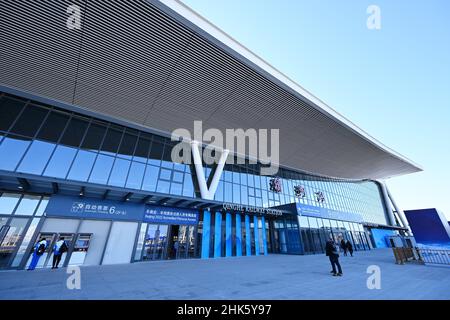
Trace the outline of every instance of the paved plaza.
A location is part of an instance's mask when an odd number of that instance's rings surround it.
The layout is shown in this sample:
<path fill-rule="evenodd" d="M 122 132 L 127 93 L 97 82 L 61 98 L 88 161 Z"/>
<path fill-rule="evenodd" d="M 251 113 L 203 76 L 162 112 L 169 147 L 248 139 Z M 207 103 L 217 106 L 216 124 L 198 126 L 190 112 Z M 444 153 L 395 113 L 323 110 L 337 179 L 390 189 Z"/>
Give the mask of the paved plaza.
<path fill-rule="evenodd" d="M 66 284 L 68 276 L 66 269 L 25 271 L 0 271 L 0 299 L 450 299 L 450 267 L 437 267 L 412 264 L 395 265 L 392 250 L 380 249 L 367 252 L 356 252 L 355 257 L 340 257 L 344 272 L 344 277 L 334 277 L 329 274 L 330 268 L 328 259 L 323 255 L 296 256 L 292 255 L 274 255 L 255 257 L 242 257 L 199 260 L 145 262 L 123 265 L 81 267 L 81 290 L 68 290 Z M 381 271 L 381 289 L 368 290 L 367 285 L 367 268 L 371 265 L 378 265 Z"/>

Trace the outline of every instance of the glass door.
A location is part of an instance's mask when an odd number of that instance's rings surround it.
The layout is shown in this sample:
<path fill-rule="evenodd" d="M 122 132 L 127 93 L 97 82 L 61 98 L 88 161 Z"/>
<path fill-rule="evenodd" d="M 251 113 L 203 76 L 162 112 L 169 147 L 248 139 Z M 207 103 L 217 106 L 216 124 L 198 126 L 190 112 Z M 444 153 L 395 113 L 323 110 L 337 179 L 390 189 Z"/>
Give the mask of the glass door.
<path fill-rule="evenodd" d="M 8 267 L 11 259 L 20 243 L 23 237 L 29 219 L 25 218 L 12 218 L 8 223 L 6 218 L 0 218 L 1 231 L 2 235 L 2 239 L 0 239 L 0 270 Z"/>
<path fill-rule="evenodd" d="M 194 258 L 197 256 L 195 255 L 196 249 L 195 245 L 196 243 L 196 236 L 195 238 L 196 232 L 196 226 L 192 225 L 188 227 L 187 234 L 187 257 L 190 258 Z"/>
<path fill-rule="evenodd" d="M 149 224 L 147 230 L 146 239 L 145 237 L 144 247 L 143 260 L 158 260 L 165 259 L 167 255 L 168 225 L 161 225 Z"/>
<path fill-rule="evenodd" d="M 179 226 L 178 237 L 178 248 L 176 251 L 176 259 L 183 259 L 187 258 L 187 250 L 188 252 L 187 243 L 187 235 L 188 227 L 186 226 Z"/>

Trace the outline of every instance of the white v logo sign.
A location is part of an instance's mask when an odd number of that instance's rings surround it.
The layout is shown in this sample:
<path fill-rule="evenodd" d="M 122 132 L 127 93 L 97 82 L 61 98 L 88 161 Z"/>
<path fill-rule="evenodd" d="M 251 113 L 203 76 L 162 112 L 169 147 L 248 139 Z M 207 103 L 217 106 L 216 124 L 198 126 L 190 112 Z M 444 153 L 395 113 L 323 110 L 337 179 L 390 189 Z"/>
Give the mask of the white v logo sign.
<path fill-rule="evenodd" d="M 219 181 L 223 171 L 223 169 L 229 153 L 229 150 L 223 150 L 210 185 L 208 189 L 202 164 L 202 160 L 199 147 L 199 143 L 196 141 L 191 141 L 191 147 L 197 179 L 202 199 L 209 200 L 213 200 L 216 191 L 218 186 Z"/>

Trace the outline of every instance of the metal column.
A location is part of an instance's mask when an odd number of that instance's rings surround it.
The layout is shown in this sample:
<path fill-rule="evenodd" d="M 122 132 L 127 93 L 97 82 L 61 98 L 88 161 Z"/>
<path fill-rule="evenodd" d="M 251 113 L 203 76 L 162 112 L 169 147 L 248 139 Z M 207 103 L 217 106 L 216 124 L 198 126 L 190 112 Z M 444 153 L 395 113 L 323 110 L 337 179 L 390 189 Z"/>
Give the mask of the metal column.
<path fill-rule="evenodd" d="M 404 213 L 397 205 L 389 190 L 386 185 L 386 190 L 389 198 L 397 213 L 397 214 L 401 221 L 404 227 L 408 229 L 408 235 L 412 235 L 412 231 L 411 229 Z"/>

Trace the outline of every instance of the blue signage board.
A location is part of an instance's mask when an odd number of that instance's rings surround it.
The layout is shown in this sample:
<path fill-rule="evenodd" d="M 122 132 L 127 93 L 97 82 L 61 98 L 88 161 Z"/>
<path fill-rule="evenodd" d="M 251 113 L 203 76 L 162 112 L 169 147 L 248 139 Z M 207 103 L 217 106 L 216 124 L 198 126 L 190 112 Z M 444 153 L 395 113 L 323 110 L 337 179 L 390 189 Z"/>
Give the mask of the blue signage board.
<path fill-rule="evenodd" d="M 97 199 L 93 198 L 64 196 L 60 195 L 53 195 L 50 199 L 45 211 L 46 216 L 59 216 L 83 218 L 103 219 L 137 221 L 142 221 L 145 208 L 145 204 L 131 203 L 118 201 Z"/>
<path fill-rule="evenodd" d="M 363 218 L 361 214 L 356 213 L 344 212 L 330 209 L 326 208 L 307 205 L 300 203 L 296 203 L 296 207 L 298 215 L 316 217 L 320 218 L 340 220 L 356 222 L 363 222 Z"/>
<path fill-rule="evenodd" d="M 153 206 L 147 205 L 145 210 L 143 222 L 154 223 L 170 224 L 189 225 L 194 225 L 198 224 L 199 215 L 198 211 L 188 209 Z"/>

